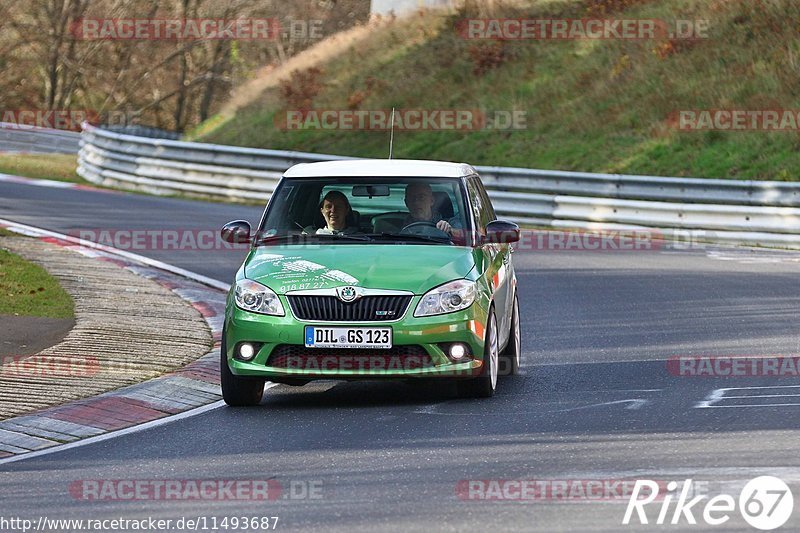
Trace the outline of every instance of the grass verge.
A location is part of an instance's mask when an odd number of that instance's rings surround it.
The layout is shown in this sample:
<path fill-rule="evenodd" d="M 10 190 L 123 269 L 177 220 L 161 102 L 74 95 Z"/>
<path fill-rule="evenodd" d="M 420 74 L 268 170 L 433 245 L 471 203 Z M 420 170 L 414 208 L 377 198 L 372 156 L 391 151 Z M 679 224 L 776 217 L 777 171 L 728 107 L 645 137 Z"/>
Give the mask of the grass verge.
<path fill-rule="evenodd" d="M 16 315 L 52 318 L 74 318 L 74 305 L 72 299 L 53 277 L 43 268 L 1 248 L 0 249 L 0 315 Z M 8 235 L 7 231 L 0 229 L 0 235 Z"/>
<path fill-rule="evenodd" d="M 48 179 L 60 181 L 86 183 L 76 172 L 77 162 L 77 156 L 72 154 L 0 154 L 0 173 L 39 179 Z"/>

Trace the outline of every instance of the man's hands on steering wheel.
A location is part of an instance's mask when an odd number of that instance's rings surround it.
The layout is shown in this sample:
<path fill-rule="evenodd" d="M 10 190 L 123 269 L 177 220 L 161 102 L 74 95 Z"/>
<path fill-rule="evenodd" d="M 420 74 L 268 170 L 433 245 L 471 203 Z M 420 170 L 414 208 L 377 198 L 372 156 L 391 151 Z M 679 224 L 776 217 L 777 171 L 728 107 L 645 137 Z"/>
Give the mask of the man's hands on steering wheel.
<path fill-rule="evenodd" d="M 430 236 L 433 237 L 445 237 L 450 238 L 450 233 L 452 229 L 451 225 L 447 222 L 442 220 L 437 223 L 426 221 L 419 221 L 409 224 L 402 228 L 401 233 L 406 233 Z"/>

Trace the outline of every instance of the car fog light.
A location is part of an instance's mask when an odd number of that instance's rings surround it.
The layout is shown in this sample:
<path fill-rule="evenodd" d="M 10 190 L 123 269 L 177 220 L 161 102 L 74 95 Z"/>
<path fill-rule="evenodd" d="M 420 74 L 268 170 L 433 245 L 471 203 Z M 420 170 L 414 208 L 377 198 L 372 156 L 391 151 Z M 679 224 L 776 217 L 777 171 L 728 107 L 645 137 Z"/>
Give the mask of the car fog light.
<path fill-rule="evenodd" d="M 242 343 L 239 347 L 238 354 L 241 359 L 246 361 L 252 359 L 255 354 L 255 348 L 252 344 L 248 343 Z"/>
<path fill-rule="evenodd" d="M 450 348 L 449 353 L 450 358 L 455 361 L 460 360 L 466 356 L 467 352 L 466 347 L 462 344 L 458 343 L 454 343 Z"/>

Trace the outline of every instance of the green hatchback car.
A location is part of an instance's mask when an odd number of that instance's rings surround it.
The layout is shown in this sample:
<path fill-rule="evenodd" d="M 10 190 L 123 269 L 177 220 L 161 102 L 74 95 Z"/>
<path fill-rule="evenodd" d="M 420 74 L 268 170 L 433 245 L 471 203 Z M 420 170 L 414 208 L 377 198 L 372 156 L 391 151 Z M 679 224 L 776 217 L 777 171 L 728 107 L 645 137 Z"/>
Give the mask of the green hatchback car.
<path fill-rule="evenodd" d="M 440 379 L 455 380 L 460 395 L 467 397 L 492 397 L 499 375 L 516 374 L 520 363 L 520 324 L 517 285 L 510 243 L 520 240 L 519 226 L 498 219 L 476 170 L 467 164 L 408 160 L 346 160 L 295 165 L 285 172 L 272 196 L 256 231 L 245 221 L 232 221 L 222 228 L 222 239 L 251 246 L 228 295 L 221 346 L 221 384 L 225 403 L 237 406 L 259 404 L 266 381 L 302 386 L 312 380 Z"/>

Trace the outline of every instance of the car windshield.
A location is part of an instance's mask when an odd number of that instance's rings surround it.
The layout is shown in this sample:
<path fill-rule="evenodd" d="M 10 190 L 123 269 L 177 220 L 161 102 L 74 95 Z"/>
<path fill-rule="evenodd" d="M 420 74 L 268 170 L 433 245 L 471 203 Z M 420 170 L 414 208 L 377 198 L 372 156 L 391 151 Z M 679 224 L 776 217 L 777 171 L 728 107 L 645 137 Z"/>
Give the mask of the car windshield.
<path fill-rule="evenodd" d="M 257 244 L 283 243 L 388 244 L 405 243 L 442 245 L 463 245 L 469 226 L 461 181 L 456 178 L 337 178 L 288 179 L 283 181 L 273 195 L 259 233 Z"/>

